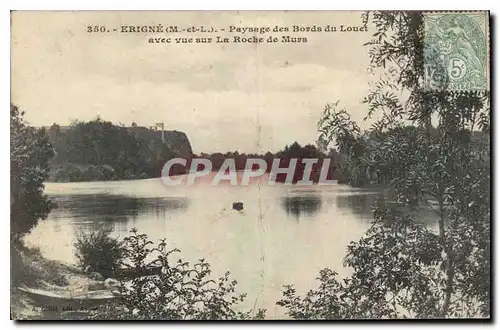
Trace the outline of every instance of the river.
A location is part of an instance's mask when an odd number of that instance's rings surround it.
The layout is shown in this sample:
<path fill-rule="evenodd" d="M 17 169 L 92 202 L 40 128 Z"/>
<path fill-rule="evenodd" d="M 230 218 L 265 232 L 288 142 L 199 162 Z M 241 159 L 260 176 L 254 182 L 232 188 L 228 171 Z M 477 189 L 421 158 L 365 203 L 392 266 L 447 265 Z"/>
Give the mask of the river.
<path fill-rule="evenodd" d="M 372 218 L 370 206 L 376 196 L 375 192 L 340 185 L 324 186 L 309 186 L 261 185 L 239 186 L 200 184 L 192 186 L 167 187 L 158 179 L 124 181 L 67 183 L 46 183 L 46 192 L 59 206 L 26 237 L 26 243 L 31 246 L 38 246 L 45 257 L 69 263 L 75 263 L 73 241 L 76 233 L 90 230 L 100 224 L 105 223 L 113 226 L 115 236 L 125 237 L 133 226 L 154 241 L 166 237 L 169 247 L 181 249 L 180 257 L 191 262 L 204 258 L 211 264 L 214 276 L 222 276 L 227 269 L 238 282 L 236 292 L 247 293 L 245 301 L 239 305 L 243 309 L 266 308 L 268 318 L 283 317 L 284 310 L 274 304 L 281 298 L 282 285 L 294 283 L 301 294 L 316 286 L 315 279 L 320 269 L 329 267 L 346 276 L 349 271 L 342 266 L 348 243 L 359 238 L 367 229 Z M 231 210 L 233 201 L 244 202 L 244 211 Z"/>

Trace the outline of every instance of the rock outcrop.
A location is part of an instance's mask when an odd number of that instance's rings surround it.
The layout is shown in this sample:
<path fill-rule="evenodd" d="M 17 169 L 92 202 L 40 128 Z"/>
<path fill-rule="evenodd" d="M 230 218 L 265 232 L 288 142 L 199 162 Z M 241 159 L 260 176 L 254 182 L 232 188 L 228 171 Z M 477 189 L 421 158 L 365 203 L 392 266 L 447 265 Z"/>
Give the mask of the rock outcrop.
<path fill-rule="evenodd" d="M 177 154 L 180 157 L 190 159 L 192 156 L 192 148 L 189 140 L 186 134 L 183 132 L 175 130 L 164 130 L 164 143 L 168 146 L 170 150 Z M 137 135 L 139 135 L 142 137 L 148 137 L 152 139 L 162 139 L 162 130 L 153 130 L 143 127 L 129 127 L 127 129 Z"/>

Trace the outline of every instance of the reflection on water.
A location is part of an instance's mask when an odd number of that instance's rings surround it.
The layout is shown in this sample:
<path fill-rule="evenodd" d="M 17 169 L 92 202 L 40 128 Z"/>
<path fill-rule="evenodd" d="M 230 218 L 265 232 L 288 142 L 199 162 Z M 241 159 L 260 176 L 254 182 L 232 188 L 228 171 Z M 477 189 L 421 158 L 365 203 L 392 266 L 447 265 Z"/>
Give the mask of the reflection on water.
<path fill-rule="evenodd" d="M 378 193 L 365 193 L 367 194 L 345 195 L 337 196 L 336 198 L 337 206 L 341 209 L 348 209 L 348 211 L 365 217 L 368 214 L 372 214 L 375 206 L 379 203 L 378 205 L 386 205 L 386 207 L 394 209 L 395 208 L 399 208 L 394 200 L 390 200 Z M 435 228 L 437 216 L 433 210 L 423 205 L 416 211 L 415 220 L 426 225 L 431 228 Z M 409 210 L 401 205 L 403 212 Z"/>
<path fill-rule="evenodd" d="M 189 201 L 187 198 L 175 197 L 170 198 L 166 197 L 151 198 L 151 197 L 140 198 L 121 195 L 98 194 L 84 195 L 75 195 L 53 196 L 52 199 L 57 205 L 57 209 L 52 212 L 51 219 L 65 219 L 69 217 L 73 218 L 72 225 L 76 227 L 85 227 L 80 229 L 85 229 L 92 230 L 96 225 L 104 223 L 112 223 L 116 224 L 125 223 L 129 221 L 135 222 L 139 215 L 146 213 L 152 214 L 159 218 L 165 217 L 167 212 L 177 212 L 188 207 Z"/>
<path fill-rule="evenodd" d="M 354 212 L 352 213 L 365 216 L 372 213 L 372 207 L 380 194 L 368 193 L 366 194 L 344 195 L 340 195 L 336 197 L 336 203 L 339 208 L 344 209 L 348 209 L 349 212 Z"/>
<path fill-rule="evenodd" d="M 89 230 L 103 223 L 113 226 L 113 236 L 125 237 L 133 226 L 156 242 L 164 237 L 171 248 L 179 248 L 184 260 L 194 261 L 203 257 L 212 265 L 213 277 L 222 276 L 227 269 L 238 282 L 237 292 L 247 292 L 247 299 L 241 305 L 241 309 L 266 308 L 268 317 L 281 317 L 284 311 L 274 303 L 281 298 L 283 284 L 295 284 L 300 293 L 313 288 L 319 270 L 329 266 L 341 275 L 347 275 L 348 271 L 342 267 L 347 245 L 357 239 L 366 231 L 372 218 L 370 204 L 377 195 L 372 192 L 365 192 L 345 186 L 315 186 L 311 187 L 254 185 L 238 187 L 201 185 L 188 187 L 166 187 L 158 180 L 140 180 L 136 181 L 48 184 L 45 191 L 60 204 L 45 221 L 41 221 L 26 239 L 26 244 L 38 246 L 46 257 L 74 264 L 73 241 L 76 233 Z M 244 211 L 231 210 L 233 201 L 241 201 L 244 205 Z"/>
<path fill-rule="evenodd" d="M 321 209 L 322 205 L 322 200 L 320 197 L 313 195 L 304 195 L 302 196 L 286 196 L 281 198 L 281 204 L 284 209 L 289 216 L 293 216 L 297 221 L 302 217 L 306 217 L 310 218 Z"/>

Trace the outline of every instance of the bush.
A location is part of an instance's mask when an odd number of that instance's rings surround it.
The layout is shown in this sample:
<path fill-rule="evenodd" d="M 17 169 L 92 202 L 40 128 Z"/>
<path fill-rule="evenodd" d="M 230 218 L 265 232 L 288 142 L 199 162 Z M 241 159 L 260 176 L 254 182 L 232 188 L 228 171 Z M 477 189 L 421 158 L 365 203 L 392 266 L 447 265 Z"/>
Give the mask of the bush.
<path fill-rule="evenodd" d="M 240 312 L 235 310 L 235 305 L 244 299 L 245 294 L 235 294 L 236 281 L 229 278 L 229 272 L 215 281 L 210 278 L 211 270 L 209 264 L 202 259 L 193 265 L 180 259 L 174 262 L 170 260 L 173 253 L 180 252 L 176 249 L 168 250 L 164 239 L 154 247 L 145 234 L 138 234 L 137 229 L 131 229 L 131 235 L 124 239 L 124 247 L 127 252 L 127 262 L 137 275 L 152 267 L 161 267 L 161 273 L 154 276 L 140 276 L 127 283 L 122 283 L 118 289 L 120 295 L 115 303 L 103 307 L 92 315 L 92 319 L 102 319 L 151 320 L 213 320 L 260 319 L 264 318 L 264 310 L 259 310 L 253 317 L 250 312 Z"/>
<path fill-rule="evenodd" d="M 117 239 L 109 236 L 113 230 L 109 227 L 101 227 L 89 233 L 85 233 L 77 235 L 77 239 L 74 245 L 75 250 L 75 255 L 78 261 L 78 265 L 85 273 L 97 272 L 106 277 L 110 277 L 114 275 L 116 271 L 123 263 L 125 255 L 125 250 L 122 243 Z"/>

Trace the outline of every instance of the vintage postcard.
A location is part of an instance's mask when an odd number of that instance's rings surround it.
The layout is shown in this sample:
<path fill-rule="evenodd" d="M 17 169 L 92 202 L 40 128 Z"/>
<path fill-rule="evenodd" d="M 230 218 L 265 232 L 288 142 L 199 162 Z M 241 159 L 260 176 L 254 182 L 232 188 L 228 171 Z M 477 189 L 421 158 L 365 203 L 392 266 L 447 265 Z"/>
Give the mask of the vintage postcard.
<path fill-rule="evenodd" d="M 11 16 L 10 194 L 11 202 L 11 319 L 20 320 L 295 320 L 490 318 L 491 288 L 490 16 L 488 11 L 12 11 Z"/>

